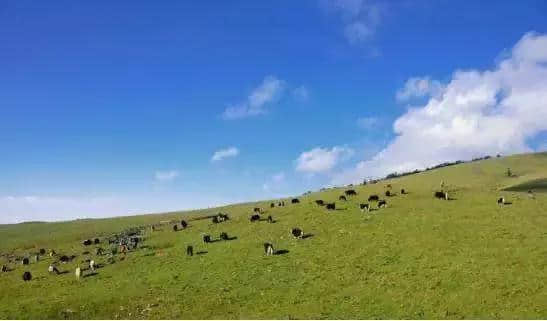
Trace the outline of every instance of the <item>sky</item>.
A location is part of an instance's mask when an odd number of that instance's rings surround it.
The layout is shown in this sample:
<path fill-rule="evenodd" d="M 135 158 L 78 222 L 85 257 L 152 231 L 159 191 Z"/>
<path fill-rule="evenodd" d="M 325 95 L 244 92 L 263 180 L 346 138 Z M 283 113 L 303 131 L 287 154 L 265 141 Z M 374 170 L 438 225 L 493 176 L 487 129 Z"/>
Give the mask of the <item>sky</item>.
<path fill-rule="evenodd" d="M 547 3 L 543 1 L 311 0 L 295 1 L 89 1 L 7 1 L 0 3 L 0 224 L 28 221 L 52 221 L 202 208 L 232 203 L 296 195 L 326 186 L 354 183 L 395 172 L 418 169 L 444 162 L 500 153 L 504 155 L 547 150 Z"/>

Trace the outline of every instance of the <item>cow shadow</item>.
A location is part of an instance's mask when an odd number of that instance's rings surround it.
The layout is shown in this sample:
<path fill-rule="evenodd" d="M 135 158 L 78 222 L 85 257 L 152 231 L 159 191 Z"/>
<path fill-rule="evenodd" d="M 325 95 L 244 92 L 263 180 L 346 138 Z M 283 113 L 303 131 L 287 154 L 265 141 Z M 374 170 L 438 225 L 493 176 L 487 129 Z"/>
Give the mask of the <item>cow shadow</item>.
<path fill-rule="evenodd" d="M 238 238 L 234 236 L 233 237 L 229 237 L 224 240 L 226 241 L 230 241 L 235 240 Z"/>
<path fill-rule="evenodd" d="M 200 251 L 196 252 L 196 255 L 203 255 L 208 253 L 208 251 Z"/>
<path fill-rule="evenodd" d="M 314 234 L 308 233 L 309 234 L 304 234 L 302 237 L 302 239 L 305 239 L 310 238 L 314 236 Z"/>
<path fill-rule="evenodd" d="M 69 271 L 67 270 L 63 270 L 65 271 L 60 271 L 56 274 L 60 275 L 69 273 Z"/>
<path fill-rule="evenodd" d="M 339 211 L 344 211 L 348 209 L 346 208 L 337 208 L 334 210 Z"/>
<path fill-rule="evenodd" d="M 219 242 L 222 240 L 220 239 L 212 239 L 207 243 L 214 243 Z"/>
<path fill-rule="evenodd" d="M 503 205 L 512 205 L 512 202 L 504 202 Z"/>
<path fill-rule="evenodd" d="M 83 279 L 84 278 L 92 277 L 97 275 L 99 274 L 97 272 L 93 272 L 91 273 L 90 273 L 83 275 Z"/>
<path fill-rule="evenodd" d="M 274 252 L 274 255 L 283 255 L 289 253 L 289 250 L 278 250 Z"/>

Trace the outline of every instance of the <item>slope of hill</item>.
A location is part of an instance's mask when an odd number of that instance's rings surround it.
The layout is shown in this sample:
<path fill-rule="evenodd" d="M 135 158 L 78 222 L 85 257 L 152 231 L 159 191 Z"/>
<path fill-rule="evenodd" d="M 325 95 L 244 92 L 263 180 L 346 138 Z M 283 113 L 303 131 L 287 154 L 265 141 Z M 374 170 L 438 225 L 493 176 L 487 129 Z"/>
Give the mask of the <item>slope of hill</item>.
<path fill-rule="evenodd" d="M 547 152 L 498 158 L 457 165 L 353 188 L 359 193 L 343 203 L 337 199 L 345 189 L 331 189 L 300 197 L 301 203 L 272 208 L 269 201 L 198 211 L 55 223 L 34 223 L 0 226 L 0 261 L 14 270 L 0 274 L 0 318 L 154 319 L 158 318 L 187 319 L 285 318 L 342 319 L 402 318 L 455 319 L 464 318 L 543 319 L 547 318 L 547 194 L 540 193 L 542 181 L 547 177 Z M 115 263 L 109 264 L 105 256 L 84 255 L 81 240 L 97 236 L 104 237 L 129 227 L 210 215 L 220 211 L 229 213 L 231 220 L 215 225 L 210 219 L 190 221 L 187 229 L 173 233 L 171 223 L 154 232 L 147 229 L 144 242 L 138 250 L 115 256 Z M 53 258 L 46 257 L 27 266 L 6 261 L 9 254 L 23 256 L 41 248 L 54 249 L 58 253 L 78 255 L 73 262 L 58 267 L 67 274 L 49 275 L 47 269 Z M 359 203 L 365 203 L 370 194 L 382 194 L 390 183 L 397 196 L 385 197 L 389 207 L 366 213 L 359 211 Z M 76 281 L 73 270 L 87 258 L 92 258 L 102 265 L 95 273 Z M 249 222 L 248 217 L 256 205 L 264 208 L 265 216 L 272 215 L 276 223 Z M 442 179 L 453 201 L 438 200 L 432 197 Z M 222 231 L 238 239 L 204 244 L 201 237 L 205 232 L 217 240 Z M 263 242 L 272 242 L 277 250 L 286 250 L 282 255 L 264 256 Z M 337 211 L 328 211 L 313 202 L 317 199 L 336 201 Z M 312 237 L 295 240 L 288 231 L 294 227 L 300 227 Z M 204 254 L 187 257 L 185 252 L 187 244 Z M 33 274 L 33 281 L 24 283 L 20 275 L 27 270 Z M 495 200 L 502 195 L 511 205 L 499 206 Z M 533 199 L 524 192 L 536 186 L 538 190 Z M 506 177 L 506 168 L 511 168 L 514 177 Z M 512 187 L 521 186 L 513 191 L 503 190 Z M 403 187 L 409 194 L 399 194 Z"/>

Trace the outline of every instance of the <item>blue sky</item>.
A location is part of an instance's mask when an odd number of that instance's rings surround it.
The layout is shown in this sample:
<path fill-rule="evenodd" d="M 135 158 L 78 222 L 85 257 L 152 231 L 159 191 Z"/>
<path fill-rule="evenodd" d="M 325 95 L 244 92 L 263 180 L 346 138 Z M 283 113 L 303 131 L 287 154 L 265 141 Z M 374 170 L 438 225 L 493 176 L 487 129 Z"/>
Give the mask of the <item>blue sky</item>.
<path fill-rule="evenodd" d="M 295 194 L 333 184 L 343 184 L 398 171 L 424 167 L 444 160 L 467 159 L 485 153 L 514 153 L 547 149 L 547 110 L 543 98 L 547 52 L 547 4 L 543 1 L 346 1 L 312 0 L 308 1 L 162 1 L 75 2 L 5 1 L 0 5 L 0 223 L 107 216 L 202 207 Z"/>

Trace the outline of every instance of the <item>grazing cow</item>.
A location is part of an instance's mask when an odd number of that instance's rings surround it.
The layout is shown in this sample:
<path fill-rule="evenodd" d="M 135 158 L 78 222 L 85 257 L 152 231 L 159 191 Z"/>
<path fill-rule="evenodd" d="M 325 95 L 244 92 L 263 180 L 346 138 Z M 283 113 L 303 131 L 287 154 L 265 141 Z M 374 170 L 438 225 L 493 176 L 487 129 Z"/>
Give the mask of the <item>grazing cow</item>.
<path fill-rule="evenodd" d="M 259 221 L 260 219 L 260 215 L 256 214 L 255 214 L 251 216 L 250 219 L 251 222 Z"/>
<path fill-rule="evenodd" d="M 280 202 L 278 202 L 278 206 L 281 207 L 282 205 L 282 203 Z"/>
<path fill-rule="evenodd" d="M 384 200 L 380 200 L 378 203 L 378 208 L 385 207 L 387 206 L 387 202 Z"/>
<path fill-rule="evenodd" d="M 256 207 L 256 209 L 255 207 L 253 211 L 256 213 L 261 213 L 261 209 L 258 207 Z"/>
<path fill-rule="evenodd" d="M 75 269 L 75 273 L 76 279 L 78 279 L 79 281 L 81 274 L 81 268 L 79 266 Z"/>
<path fill-rule="evenodd" d="M 210 235 L 204 235 L 203 238 L 204 243 L 209 243 L 211 242 L 211 238 Z"/>
<path fill-rule="evenodd" d="M 364 203 L 360 204 L 360 209 L 362 212 L 366 210 L 367 211 L 371 210 L 370 209 L 370 207 L 368 203 L 364 204 L 362 204 Z"/>
<path fill-rule="evenodd" d="M 56 255 L 56 252 L 53 250 L 52 249 L 49 253 L 49 256 L 52 257 Z"/>
<path fill-rule="evenodd" d="M 2 267 L 1 271 L 3 272 L 7 272 L 8 271 L 8 267 L 6 265 L 2 265 Z"/>
<path fill-rule="evenodd" d="M 268 223 L 273 223 L 273 218 L 270 214 L 267 219 L 268 221 Z"/>
<path fill-rule="evenodd" d="M 81 243 L 85 246 L 88 246 L 92 244 L 92 241 L 89 239 L 85 240 Z"/>
<path fill-rule="evenodd" d="M 48 268 L 48 272 L 51 273 L 59 274 L 60 273 L 58 269 L 54 265 L 50 265 Z"/>
<path fill-rule="evenodd" d="M 345 193 L 347 196 L 352 196 L 357 195 L 356 191 L 352 189 L 350 190 L 346 190 Z"/>
<path fill-rule="evenodd" d="M 334 202 L 332 203 L 327 203 L 326 205 L 326 209 L 329 210 L 335 210 L 335 204 Z"/>
<path fill-rule="evenodd" d="M 442 191 L 436 191 L 434 195 L 436 198 L 441 199 L 447 199 L 446 193 Z"/>
<path fill-rule="evenodd" d="M 25 258 L 22 259 L 22 265 L 28 265 L 29 263 L 29 259 L 25 257 Z"/>
<path fill-rule="evenodd" d="M 292 204 L 300 203 L 299 199 L 297 198 L 293 198 L 291 201 Z"/>
<path fill-rule="evenodd" d="M 316 200 L 315 203 L 320 206 L 324 206 L 324 201 L 322 200 Z"/>
<path fill-rule="evenodd" d="M 39 250 L 39 254 L 41 255 L 45 255 L 46 254 L 46 250 L 42 248 L 42 249 Z"/>
<path fill-rule="evenodd" d="M 223 240 L 228 240 L 229 238 L 227 233 L 223 232 L 220 234 L 220 239 Z"/>
<path fill-rule="evenodd" d="M 95 261 L 93 260 L 92 259 L 89 263 L 89 267 L 91 271 L 95 271 Z"/>
<path fill-rule="evenodd" d="M 218 216 L 214 216 L 212 219 L 212 223 L 217 224 L 220 222 L 218 218 Z"/>
<path fill-rule="evenodd" d="M 303 231 L 299 228 L 293 228 L 291 231 L 291 235 L 292 233 L 293 237 L 300 239 L 302 238 L 304 234 L 303 235 Z"/>
<path fill-rule="evenodd" d="M 64 255 L 59 258 L 59 259 L 62 263 L 66 263 L 70 261 L 70 258 L 68 256 Z"/>
<path fill-rule="evenodd" d="M 273 204 L 272 202 L 270 205 L 271 208 L 274 208 L 275 206 L 274 202 Z"/>
<path fill-rule="evenodd" d="M 187 246 L 186 252 L 187 256 L 193 256 L 193 246 L 189 245 L 190 246 Z"/>
<path fill-rule="evenodd" d="M 25 282 L 28 281 L 30 281 L 32 278 L 32 276 L 30 272 L 27 271 L 23 273 L 22 277 Z"/>
<path fill-rule="evenodd" d="M 339 196 L 339 200 L 342 201 L 346 201 L 347 200 L 345 196 L 344 195 L 340 195 L 342 196 Z"/>
<path fill-rule="evenodd" d="M 178 226 L 175 224 L 173 227 L 173 231 L 176 232 L 178 231 Z"/>
<path fill-rule="evenodd" d="M 186 228 L 188 224 L 187 223 L 185 220 L 181 220 L 180 224 L 181 222 L 181 226 L 184 230 Z"/>
<path fill-rule="evenodd" d="M 500 206 L 505 204 L 505 201 L 503 197 L 502 197 L 497 200 L 497 204 L 500 205 Z"/>
<path fill-rule="evenodd" d="M 94 244 L 100 244 L 100 239 L 99 238 L 95 238 L 94 240 Z"/>
<path fill-rule="evenodd" d="M 405 189 L 401 189 L 401 194 L 406 194 L 406 193 Z"/>
<path fill-rule="evenodd" d="M 377 195 L 370 195 L 368 199 L 369 202 L 374 201 L 379 201 L 379 196 Z"/>
<path fill-rule="evenodd" d="M 393 196 L 392 195 L 390 191 L 386 191 L 385 194 L 386 198 L 387 197 Z"/>
<path fill-rule="evenodd" d="M 274 253 L 274 249 L 272 244 L 270 243 L 264 243 L 264 250 L 266 255 L 273 255 Z"/>

